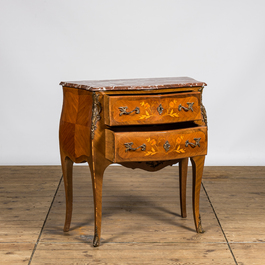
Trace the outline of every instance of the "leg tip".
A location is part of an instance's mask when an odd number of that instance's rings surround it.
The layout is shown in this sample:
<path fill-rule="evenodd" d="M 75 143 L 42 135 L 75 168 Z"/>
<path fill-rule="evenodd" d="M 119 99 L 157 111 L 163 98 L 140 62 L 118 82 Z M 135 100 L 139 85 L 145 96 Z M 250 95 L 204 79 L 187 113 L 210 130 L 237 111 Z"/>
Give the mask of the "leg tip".
<path fill-rule="evenodd" d="M 64 231 L 65 232 L 69 232 L 70 228 L 70 226 L 64 226 L 63 232 Z"/>
<path fill-rule="evenodd" d="M 204 233 L 205 232 L 202 227 L 201 221 L 201 217 L 199 214 L 199 221 L 197 231 L 197 233 Z"/>
<path fill-rule="evenodd" d="M 69 232 L 71 223 L 71 216 L 70 218 L 66 215 L 64 226 L 63 232 L 64 231 L 65 232 Z"/>
<path fill-rule="evenodd" d="M 96 235 L 95 234 L 93 241 L 93 245 L 94 247 L 98 247 L 100 242 L 99 241 L 99 237 Z"/>
<path fill-rule="evenodd" d="M 197 230 L 197 233 L 204 233 L 206 231 L 204 230 L 203 229 L 200 225 Z"/>

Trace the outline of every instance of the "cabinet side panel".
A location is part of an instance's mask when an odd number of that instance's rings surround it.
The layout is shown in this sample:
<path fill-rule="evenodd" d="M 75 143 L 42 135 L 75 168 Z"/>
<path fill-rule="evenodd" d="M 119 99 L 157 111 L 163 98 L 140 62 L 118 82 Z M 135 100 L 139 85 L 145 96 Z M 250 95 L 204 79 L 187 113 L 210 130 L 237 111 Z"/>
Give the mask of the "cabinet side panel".
<path fill-rule="evenodd" d="M 76 90 L 71 89 L 63 88 L 63 103 L 60 122 L 59 131 L 59 140 L 60 146 L 61 156 L 68 156 L 73 162 L 75 159 L 75 144 L 74 140 L 75 130 L 75 126 L 77 114 L 78 96 L 78 91 Z"/>
<path fill-rule="evenodd" d="M 63 89 L 64 94 L 62 112 L 61 116 L 59 133 L 60 147 L 61 151 L 72 160 L 75 162 L 82 162 L 87 159 L 90 155 L 91 146 L 90 148 L 91 126 L 92 104 L 92 96 L 90 92 L 85 91 L 81 91 L 77 89 L 65 87 Z"/>
<path fill-rule="evenodd" d="M 63 88 L 63 104 L 61 116 L 61 121 L 67 122 L 70 123 L 75 124 L 77 119 L 78 105 L 79 96 L 78 95 L 78 91 L 75 89 Z"/>
<path fill-rule="evenodd" d="M 90 92 L 79 90 L 79 97 L 78 106 L 77 119 L 75 127 L 75 152 L 76 158 L 78 158 L 84 155 L 87 157 L 91 156 L 90 155 L 91 149 L 91 127 L 92 109 L 93 101 L 91 92 Z"/>
<path fill-rule="evenodd" d="M 61 119 L 59 131 L 59 138 L 60 146 L 61 156 L 63 155 L 69 157 L 73 162 L 75 158 L 75 145 L 74 141 L 75 129 L 75 124 L 67 122 L 66 122 Z"/>

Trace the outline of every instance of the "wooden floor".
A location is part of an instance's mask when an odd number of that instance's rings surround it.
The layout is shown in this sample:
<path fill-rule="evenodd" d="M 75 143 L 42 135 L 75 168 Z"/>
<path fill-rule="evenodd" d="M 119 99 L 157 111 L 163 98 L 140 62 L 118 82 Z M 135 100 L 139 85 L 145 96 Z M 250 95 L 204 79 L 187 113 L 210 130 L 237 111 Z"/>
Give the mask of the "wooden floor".
<path fill-rule="evenodd" d="M 191 204 L 191 169 L 189 168 L 187 196 L 188 217 L 183 220 L 180 216 L 177 167 L 168 167 L 155 173 L 149 173 L 139 170 L 132 170 L 117 166 L 109 167 L 104 174 L 103 199 L 102 239 L 100 248 L 92 248 L 93 228 L 93 201 L 90 174 L 87 166 L 75 166 L 74 171 L 74 209 L 71 230 L 67 233 L 63 232 L 65 208 L 62 175 L 60 167 L 54 166 L 30 167 L 0 167 L 0 264 L 98 264 L 246 264 L 265 264 L 265 167 L 205 167 L 200 203 L 203 229 L 207 232 L 203 234 L 197 234 L 194 227 Z"/>

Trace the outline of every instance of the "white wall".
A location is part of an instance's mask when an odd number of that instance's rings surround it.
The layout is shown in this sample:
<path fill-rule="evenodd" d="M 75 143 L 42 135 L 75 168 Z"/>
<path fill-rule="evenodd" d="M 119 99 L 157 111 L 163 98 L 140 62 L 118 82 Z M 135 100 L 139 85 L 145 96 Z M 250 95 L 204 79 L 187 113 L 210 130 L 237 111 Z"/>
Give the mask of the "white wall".
<path fill-rule="evenodd" d="M 204 103 L 207 109 L 209 125 L 209 146 L 206 165 L 265 165 L 264 108 L 265 87 L 264 83 L 265 67 L 265 0 L 231 0 L 227 1 L 199 0 L 113 0 L 75 1 L 65 0 L 0 0 L 0 82 L 1 86 L 0 107 L 0 165 L 32 165 L 59 164 L 58 127 L 62 102 L 62 92 L 59 82 L 69 80 L 188 76 L 209 83 L 204 90 Z"/>

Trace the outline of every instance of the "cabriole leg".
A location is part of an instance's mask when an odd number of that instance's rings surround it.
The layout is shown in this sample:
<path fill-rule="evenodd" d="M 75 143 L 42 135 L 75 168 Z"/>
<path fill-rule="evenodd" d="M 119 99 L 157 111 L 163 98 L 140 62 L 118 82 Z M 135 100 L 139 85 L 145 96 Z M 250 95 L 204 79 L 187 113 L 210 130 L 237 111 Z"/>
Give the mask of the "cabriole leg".
<path fill-rule="evenodd" d="M 179 180 L 180 198 L 180 202 L 181 214 L 182 218 L 186 218 L 187 217 L 186 208 L 186 188 L 187 178 L 188 162 L 188 158 L 183 158 L 179 163 Z"/>
<path fill-rule="evenodd" d="M 66 214 L 65 219 L 64 232 L 68 232 L 70 228 L 71 221 L 72 215 L 73 195 L 72 174 L 73 176 L 73 162 L 70 158 L 63 156 L 62 155 L 61 159 L 63 175 L 65 191 L 66 205 Z"/>
<path fill-rule="evenodd" d="M 94 224 L 95 222 L 94 233 L 93 246 L 96 247 L 100 245 L 101 230 L 102 210 L 102 196 L 103 176 L 104 172 L 107 166 L 108 165 L 104 165 L 104 163 L 99 163 L 93 162 L 95 163 L 89 163 L 90 168 L 91 172 L 92 182 L 93 187 L 94 207 Z"/>
<path fill-rule="evenodd" d="M 201 222 L 201 218 L 199 212 L 200 193 L 203 170 L 204 166 L 205 156 L 197 156 L 191 158 L 193 175 L 193 201 L 193 212 L 195 225 L 197 233 L 202 233 L 204 232 L 202 228 Z"/>

